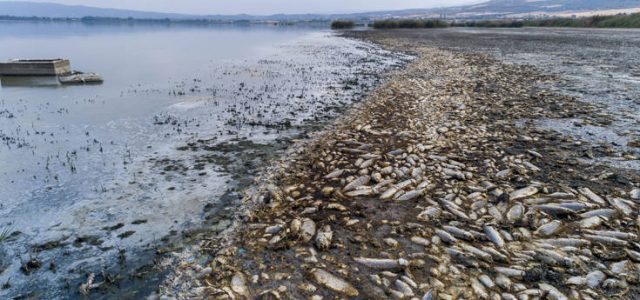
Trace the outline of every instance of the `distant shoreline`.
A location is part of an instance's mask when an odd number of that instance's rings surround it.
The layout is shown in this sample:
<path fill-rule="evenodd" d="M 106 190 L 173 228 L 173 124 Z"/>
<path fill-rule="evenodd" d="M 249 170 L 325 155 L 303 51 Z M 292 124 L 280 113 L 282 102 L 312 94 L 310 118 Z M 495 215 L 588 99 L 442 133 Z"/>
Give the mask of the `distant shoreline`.
<path fill-rule="evenodd" d="M 231 24 L 238 25 L 261 24 L 285 26 L 300 24 L 328 24 L 330 20 L 296 20 L 292 21 L 278 20 L 255 20 L 241 19 L 233 20 L 211 19 L 174 19 L 170 18 L 156 19 L 134 18 L 89 17 L 75 18 L 62 18 L 42 17 L 32 16 L 34 17 L 11 16 L 0 16 L 0 21 L 17 21 L 34 22 L 57 23 L 75 23 L 98 24 L 158 24 L 181 25 L 220 25 Z"/>

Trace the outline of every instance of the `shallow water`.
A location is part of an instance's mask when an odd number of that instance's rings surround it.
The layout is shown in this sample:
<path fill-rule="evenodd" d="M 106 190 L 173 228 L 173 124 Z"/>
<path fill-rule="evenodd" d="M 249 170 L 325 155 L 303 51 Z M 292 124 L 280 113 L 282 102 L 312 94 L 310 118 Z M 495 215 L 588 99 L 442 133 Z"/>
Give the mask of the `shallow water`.
<path fill-rule="evenodd" d="M 25 85 L 24 79 L 3 78 L 0 93 L 0 231 L 11 235 L 1 243 L 0 283 L 6 283 L 0 291 L 0 297 L 79 298 L 78 287 L 92 272 L 103 286 L 92 293 L 92 298 L 135 299 L 151 293 L 164 271 L 152 266 L 157 252 L 187 243 L 191 231 L 220 225 L 220 216 L 229 215 L 241 190 L 269 159 L 278 155 L 288 144 L 287 140 L 301 135 L 335 116 L 379 83 L 381 71 L 400 66 L 408 57 L 390 53 L 365 43 L 344 39 L 318 28 L 254 26 L 219 26 L 215 27 L 88 25 L 72 23 L 4 23 L 0 28 L 0 59 L 62 57 L 71 59 L 73 69 L 100 73 L 106 81 L 101 85 L 79 86 L 58 86 L 54 80 L 38 78 L 38 86 Z"/>

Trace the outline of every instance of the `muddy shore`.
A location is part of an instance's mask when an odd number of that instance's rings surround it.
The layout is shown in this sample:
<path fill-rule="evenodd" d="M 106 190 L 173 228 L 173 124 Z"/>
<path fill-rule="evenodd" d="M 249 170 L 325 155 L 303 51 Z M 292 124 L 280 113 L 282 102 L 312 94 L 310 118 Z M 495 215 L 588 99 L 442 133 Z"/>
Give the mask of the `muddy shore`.
<path fill-rule="evenodd" d="M 592 126 L 605 127 L 613 121 L 596 106 L 545 87 L 562 79 L 531 66 L 506 63 L 488 54 L 431 47 L 416 37 L 408 38 L 411 31 L 397 31 L 390 35 L 356 31 L 346 35 L 374 42 L 393 50 L 415 53 L 419 57 L 328 128 L 311 139 L 295 143 L 256 183 L 255 188 L 247 189 L 242 212 L 238 213 L 233 226 L 222 236 L 202 241 L 200 250 L 212 257 L 206 267 L 185 261 L 161 291 L 167 297 L 229 299 L 631 299 L 640 298 L 640 214 L 640 171 L 594 163 L 593 158 L 606 157 L 636 161 L 635 153 L 582 140 L 536 125 L 536 119 L 579 119 Z"/>

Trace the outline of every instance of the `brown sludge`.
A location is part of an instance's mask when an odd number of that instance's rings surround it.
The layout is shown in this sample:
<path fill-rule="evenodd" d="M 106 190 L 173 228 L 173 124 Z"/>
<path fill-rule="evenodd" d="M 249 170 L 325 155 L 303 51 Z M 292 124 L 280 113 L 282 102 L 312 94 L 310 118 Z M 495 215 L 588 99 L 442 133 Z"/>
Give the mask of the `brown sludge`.
<path fill-rule="evenodd" d="M 330 128 L 312 140 L 300 143 L 261 180 L 260 188 L 246 195 L 247 209 L 229 244 L 208 243 L 202 247 L 216 257 L 210 266 L 214 271 L 200 279 L 198 292 L 212 299 L 609 299 L 639 299 L 640 275 L 638 173 L 585 164 L 579 160 L 589 146 L 565 136 L 518 121 L 523 119 L 580 117 L 588 119 L 595 109 L 575 99 L 539 88 L 543 82 L 555 80 L 530 67 L 505 64 L 485 55 L 453 52 L 415 46 L 410 41 L 380 40 L 383 45 L 398 45 L 418 53 L 418 58 Z M 620 183 L 623 175 L 631 184 Z"/>

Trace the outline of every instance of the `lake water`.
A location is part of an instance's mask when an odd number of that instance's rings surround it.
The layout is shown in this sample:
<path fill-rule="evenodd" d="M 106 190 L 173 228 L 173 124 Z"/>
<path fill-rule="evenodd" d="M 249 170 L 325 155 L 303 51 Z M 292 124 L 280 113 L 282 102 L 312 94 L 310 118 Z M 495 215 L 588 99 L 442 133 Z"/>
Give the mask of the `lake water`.
<path fill-rule="evenodd" d="M 269 160 L 286 148 L 289 139 L 299 137 L 334 117 L 377 85 L 381 79 L 374 75 L 402 65 L 409 57 L 384 51 L 368 44 L 338 37 L 323 28 L 274 26 L 231 26 L 93 25 L 77 23 L 30 23 L 8 22 L 0 25 L 0 60 L 15 58 L 70 58 L 73 69 L 101 74 L 105 81 L 102 85 L 60 86 L 54 78 L 2 78 L 0 92 L 0 298 L 23 296 L 27 298 L 81 298 L 77 288 L 92 272 L 103 285 L 91 292 L 91 298 L 137 299 L 150 293 L 162 278 L 163 270 L 152 265 L 158 254 L 188 246 L 188 238 L 194 230 L 225 226 L 221 216 L 229 216 L 241 197 L 239 193 Z"/>

